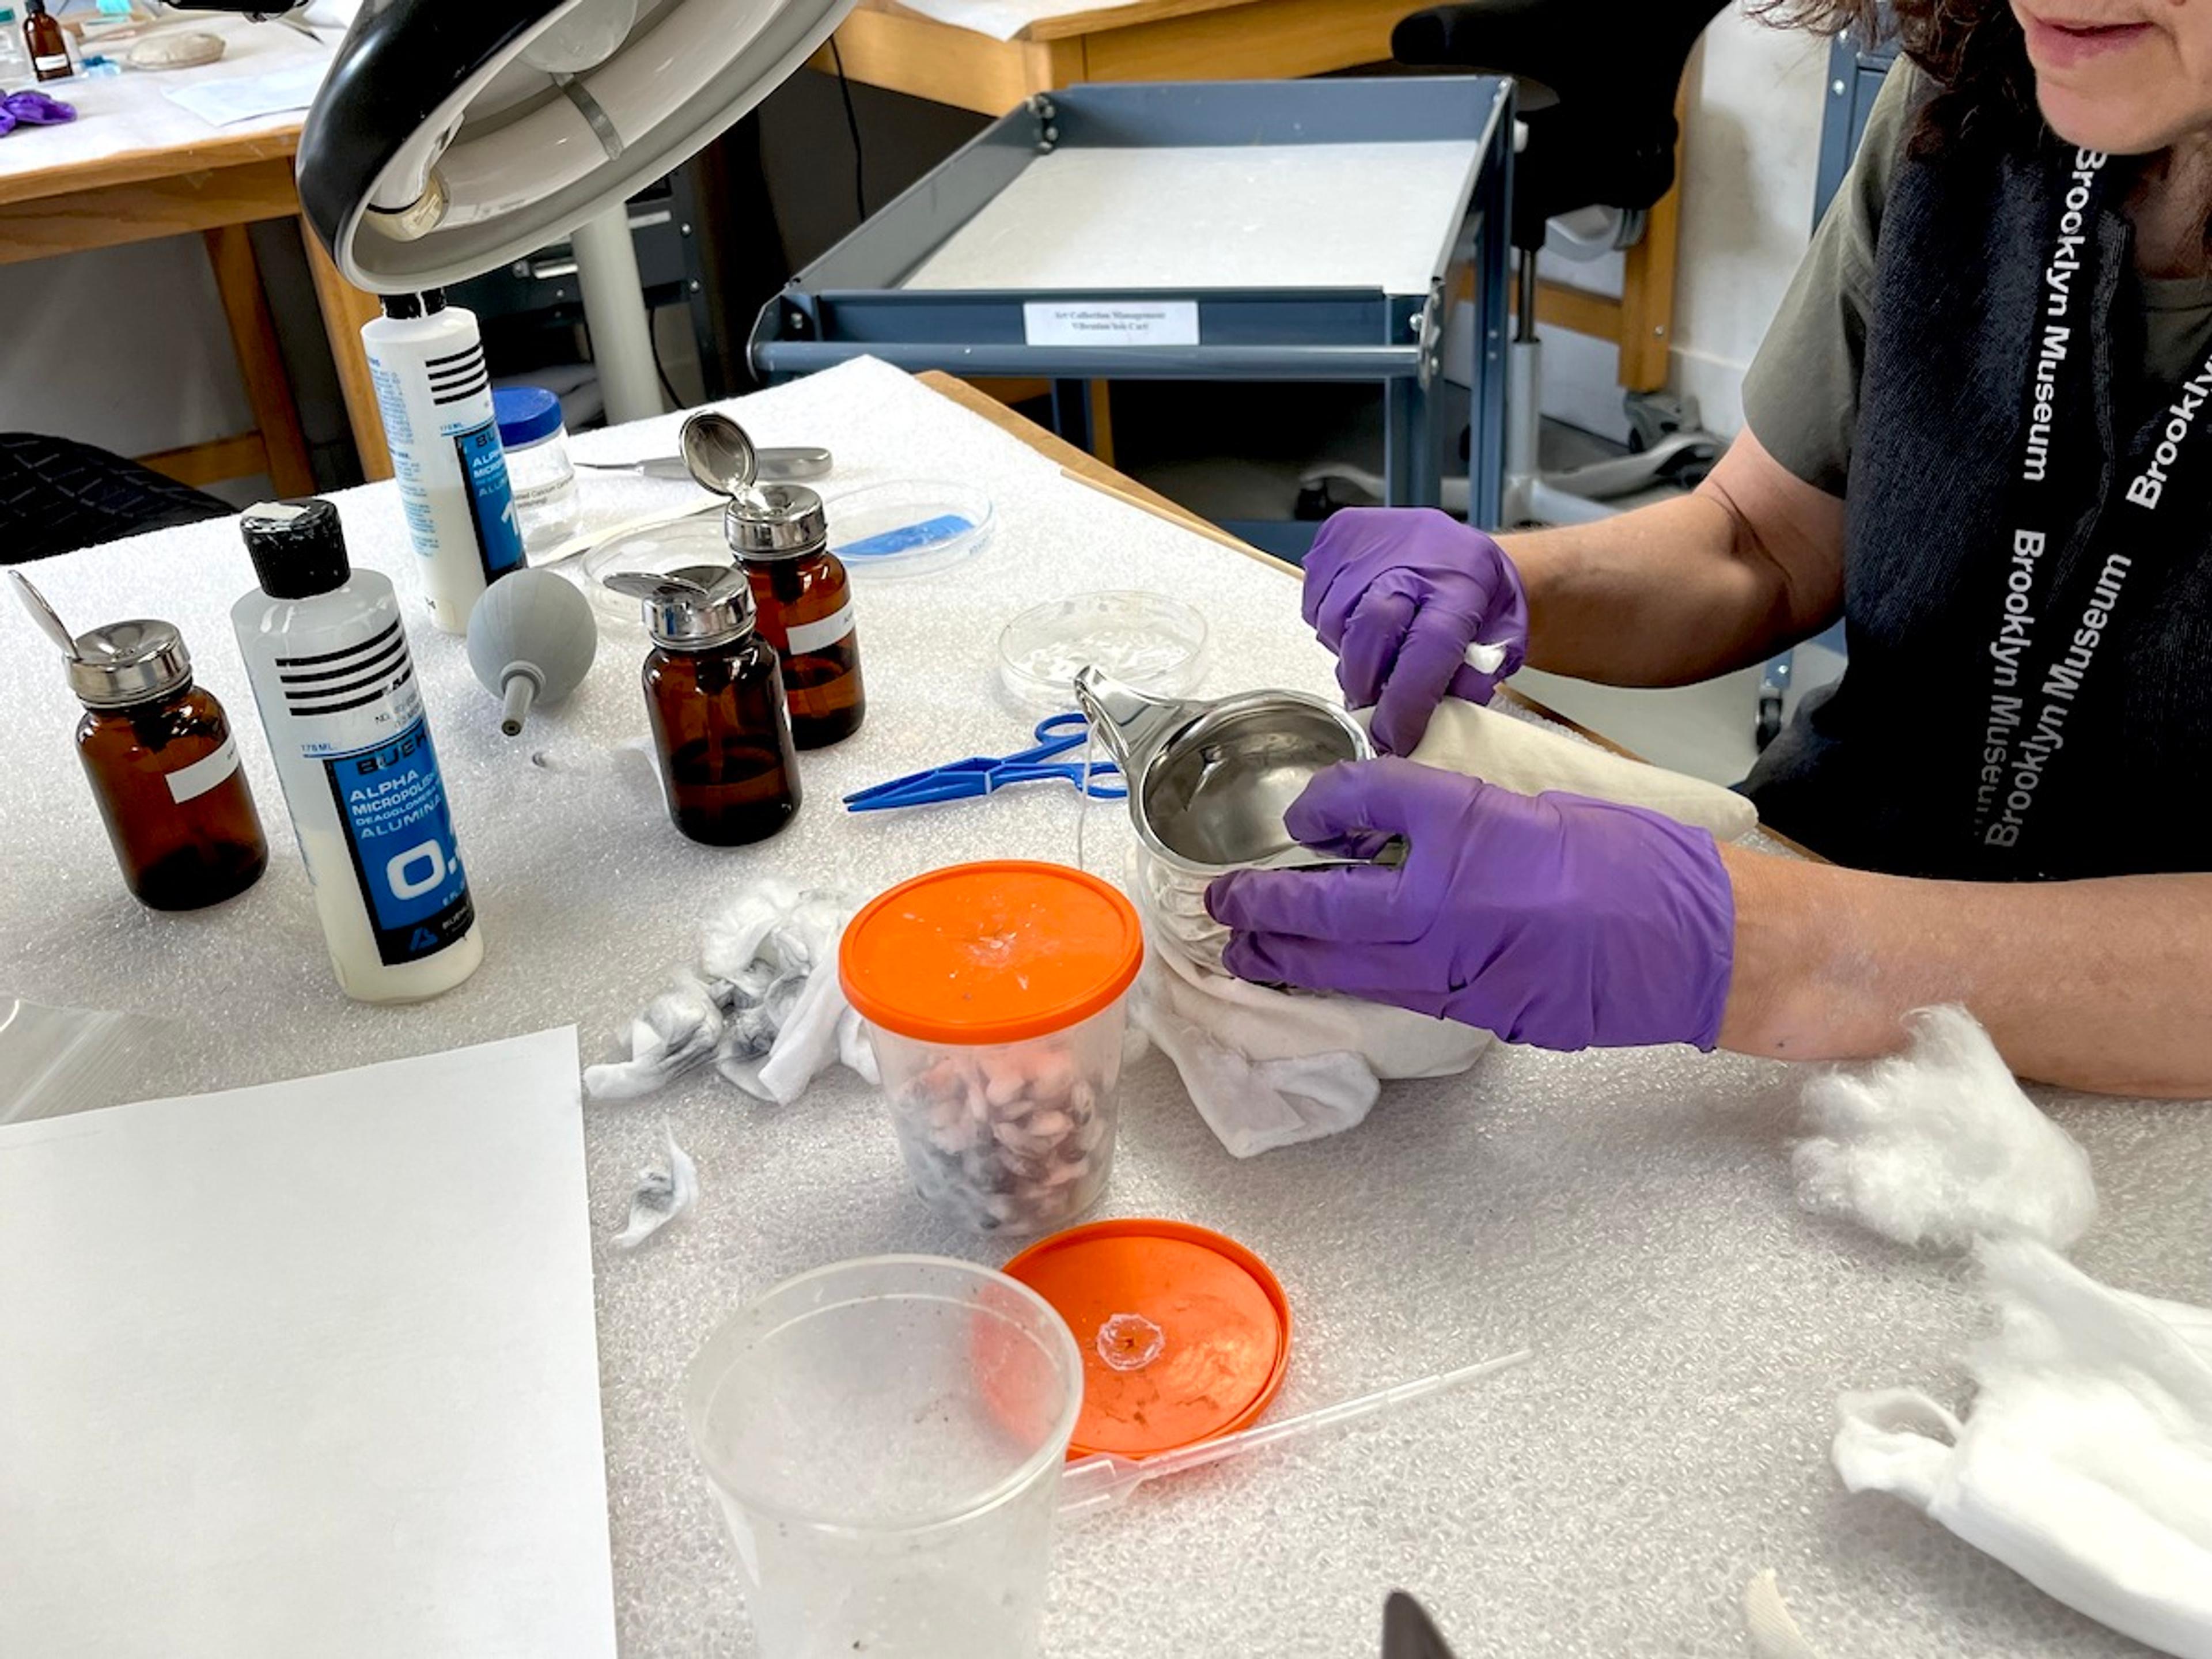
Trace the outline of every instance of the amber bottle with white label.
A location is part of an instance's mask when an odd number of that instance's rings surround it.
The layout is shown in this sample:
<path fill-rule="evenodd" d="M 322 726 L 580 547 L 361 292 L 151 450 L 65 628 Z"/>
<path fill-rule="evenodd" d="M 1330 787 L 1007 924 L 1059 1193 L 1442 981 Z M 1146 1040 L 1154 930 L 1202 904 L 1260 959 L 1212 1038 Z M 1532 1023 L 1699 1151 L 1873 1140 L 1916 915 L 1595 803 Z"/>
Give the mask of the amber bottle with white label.
<path fill-rule="evenodd" d="M 724 515 L 726 538 L 746 572 L 757 607 L 760 633 L 779 653 L 794 743 L 800 750 L 829 746 L 857 732 L 865 719 L 866 701 L 850 581 L 845 566 L 829 548 L 823 502 L 816 492 L 798 485 L 771 483 L 739 490 Z"/>
<path fill-rule="evenodd" d="M 164 621 L 137 620 L 117 623 L 72 638 L 25 577 L 12 572 L 24 605 L 64 651 L 69 686 L 87 710 L 76 732 L 76 748 L 127 886 L 139 901 L 157 910 L 191 910 L 225 901 L 254 884 L 267 865 L 266 842 L 224 709 L 215 696 L 193 684 L 190 659 L 177 629 Z"/>

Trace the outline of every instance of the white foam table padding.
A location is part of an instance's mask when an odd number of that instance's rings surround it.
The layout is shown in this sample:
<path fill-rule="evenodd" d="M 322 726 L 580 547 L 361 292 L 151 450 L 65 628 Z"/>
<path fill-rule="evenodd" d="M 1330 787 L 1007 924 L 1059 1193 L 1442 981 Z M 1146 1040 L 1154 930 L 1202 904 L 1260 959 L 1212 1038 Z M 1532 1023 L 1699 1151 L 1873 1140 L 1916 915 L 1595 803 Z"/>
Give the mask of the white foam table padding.
<path fill-rule="evenodd" d="M 1984 1317 L 1957 1269 L 1798 1210 L 1788 1166 L 1800 1077 L 1788 1067 L 1675 1050 L 1554 1056 L 1497 1046 L 1464 1077 L 1394 1085 L 1357 1131 L 1240 1164 L 1219 1146 L 1157 1054 L 1128 1071 L 1109 1214 L 1182 1217 L 1242 1238 L 1280 1274 L 1298 1322 L 1279 1413 L 1300 1411 L 1528 1344 L 1538 1359 L 1479 1389 L 1149 1490 L 1060 1542 L 1045 1638 L 1054 1659 L 1181 1653 L 1322 1659 L 1373 1653 L 1386 1590 L 1418 1591 L 1466 1656 L 1741 1655 L 1738 1591 L 1756 1571 L 1777 1569 L 1806 1638 L 1829 1659 L 2135 1653 L 1899 1504 L 1844 1494 L 1827 1461 L 1838 1393 L 1939 1378 Z M 1057 465 L 893 370 L 863 362 L 732 405 L 759 442 L 831 447 L 836 491 L 905 476 L 963 478 L 995 498 L 1000 529 L 976 560 L 928 580 L 857 590 L 870 715 L 846 744 L 801 757 L 808 804 L 782 838 L 726 853 L 686 843 L 621 773 L 540 773 L 532 748 L 592 758 L 642 734 L 641 638 L 607 639 L 580 690 L 507 741 L 456 639 L 433 631 L 415 597 L 398 501 L 387 485 L 338 496 L 356 556 L 398 580 L 487 939 L 483 968 L 447 997 L 406 1009 L 352 1006 L 336 991 L 227 621 L 252 575 L 233 522 L 199 525 L 42 563 L 36 579 L 75 626 L 151 613 L 183 627 L 204 681 L 228 702 L 273 845 L 270 873 L 231 906 L 190 916 L 155 916 L 125 896 L 69 742 L 77 715 L 53 652 L 11 617 L 0 672 L 11 738 L 0 804 L 0 994 L 177 1016 L 176 1091 L 262 1082 L 577 1022 L 585 1059 L 604 1059 L 728 893 L 765 872 L 874 890 L 934 866 L 975 857 L 1070 858 L 1076 798 L 1059 785 L 904 813 L 843 815 L 837 796 L 928 763 L 1022 746 L 1033 720 L 994 702 L 995 633 L 1030 605 L 1099 587 L 1155 587 L 1189 600 L 1213 629 L 1206 696 L 1267 684 L 1332 693 L 1331 659 L 1301 624 L 1293 578 L 1061 477 Z M 750 1653 L 733 1560 L 681 1428 L 677 1391 L 684 1361 L 721 1317 L 794 1272 L 867 1252 L 933 1250 L 998 1265 L 1012 1249 L 940 1227 L 907 1191 L 883 1103 L 836 1071 L 793 1108 L 760 1107 L 707 1074 L 647 1102 L 585 1109 L 617 1620 L 625 1654 Z M 2212 1304 L 2212 1109 L 2037 1094 L 2093 1159 L 2105 1206 L 2074 1259 L 2106 1283 Z M 698 1163 L 700 1206 L 645 1251 L 615 1251 L 638 1170 L 665 1160 L 662 1119 Z M 590 523 L 681 501 L 685 485 L 580 477 Z M 574 441 L 587 459 L 673 453 L 673 416 Z M 1085 824 L 1089 867 L 1118 875 L 1131 840 L 1126 815 L 1102 802 Z"/>
<path fill-rule="evenodd" d="M 0 1653 L 201 1659 L 310 1650 L 337 1659 L 406 1654 L 614 1659 L 615 1641 L 574 1032 L 565 1029 L 465 1050 L 198 1098 L 142 1102 L 0 1130 L 0 1554 L 9 1565 L 0 1609 Z"/>
<path fill-rule="evenodd" d="M 1211 289 L 1353 288 L 1398 295 L 1425 295 L 1462 220 L 1461 201 L 1479 156 L 1471 140 L 1395 143 L 1182 148 L 1063 149 L 1040 156 L 902 281 L 908 290 L 998 289 L 1076 292 L 1136 288 L 1194 293 Z"/>

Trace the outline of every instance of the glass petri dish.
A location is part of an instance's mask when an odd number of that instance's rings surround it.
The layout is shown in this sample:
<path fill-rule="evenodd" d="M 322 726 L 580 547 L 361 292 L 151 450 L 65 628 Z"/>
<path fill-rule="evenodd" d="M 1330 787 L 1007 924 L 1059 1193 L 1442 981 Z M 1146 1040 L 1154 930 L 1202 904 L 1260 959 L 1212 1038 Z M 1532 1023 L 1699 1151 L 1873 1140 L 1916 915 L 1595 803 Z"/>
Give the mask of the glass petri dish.
<path fill-rule="evenodd" d="M 1020 613 L 1001 632 L 998 644 L 1000 687 L 1020 707 L 1042 714 L 1074 708 L 1073 679 L 1078 671 L 1089 665 L 1147 695 L 1177 699 L 1197 690 L 1209 664 L 1207 624 L 1196 609 L 1167 596 L 1146 591 L 1103 591 L 1046 602 Z"/>
<path fill-rule="evenodd" d="M 991 497 L 970 487 L 942 481 L 901 480 L 863 487 L 824 501 L 830 546 L 854 579 L 864 582 L 909 579 L 933 574 L 973 557 L 988 542 L 996 521 Z"/>
<path fill-rule="evenodd" d="M 608 589 L 605 578 L 621 573 L 659 574 L 690 567 L 728 567 L 737 562 L 725 539 L 720 514 L 713 512 L 615 538 L 584 555 L 579 562 L 581 586 L 602 617 L 641 626 L 640 601 Z"/>

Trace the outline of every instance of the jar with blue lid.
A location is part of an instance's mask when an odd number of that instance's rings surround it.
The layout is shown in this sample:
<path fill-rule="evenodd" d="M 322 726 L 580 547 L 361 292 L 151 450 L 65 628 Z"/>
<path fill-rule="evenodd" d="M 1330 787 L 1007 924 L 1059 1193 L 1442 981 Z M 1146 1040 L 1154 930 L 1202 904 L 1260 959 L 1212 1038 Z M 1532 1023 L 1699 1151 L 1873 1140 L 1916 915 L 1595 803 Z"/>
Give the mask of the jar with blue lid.
<path fill-rule="evenodd" d="M 551 391 L 533 386 L 496 389 L 493 394 L 494 409 L 526 552 L 534 554 L 573 538 L 580 523 L 580 507 L 559 398 Z"/>

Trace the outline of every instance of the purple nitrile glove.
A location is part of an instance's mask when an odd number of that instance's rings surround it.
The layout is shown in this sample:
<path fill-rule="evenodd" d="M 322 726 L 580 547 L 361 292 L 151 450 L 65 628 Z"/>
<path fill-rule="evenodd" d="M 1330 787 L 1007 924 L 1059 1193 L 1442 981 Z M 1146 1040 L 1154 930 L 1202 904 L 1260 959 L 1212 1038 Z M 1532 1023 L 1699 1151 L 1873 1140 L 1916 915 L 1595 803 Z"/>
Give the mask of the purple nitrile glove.
<path fill-rule="evenodd" d="M 76 119 L 76 107 L 37 91 L 22 91 L 0 94 L 0 135 L 3 135 L 19 125 L 58 125 Z"/>
<path fill-rule="evenodd" d="M 1389 758 L 1337 765 L 1318 775 L 1285 816 L 1289 830 L 1309 845 L 1371 848 L 1376 832 L 1405 836 L 1411 846 L 1403 866 L 1232 872 L 1209 886 L 1208 912 L 1234 930 L 1224 962 L 1241 979 L 1337 992 L 1486 1029 L 1508 1040 L 1562 1050 L 1686 1042 L 1708 1050 L 1717 1044 L 1733 967 L 1735 895 L 1712 836 L 1646 810 L 1557 792 L 1531 798 L 1455 773 Z"/>
<path fill-rule="evenodd" d="M 1432 508 L 1346 508 L 1328 518 L 1306 558 L 1302 615 L 1339 659 L 1338 678 L 1351 708 L 1375 707 L 1371 735 L 1384 751 L 1403 755 L 1417 746 L 1438 702 L 1448 694 L 1477 703 L 1488 703 L 1498 684 L 1523 665 L 1528 637 L 1528 605 L 1520 574 L 1493 538 Z M 1471 644 L 1501 645 L 1505 657 L 1498 672 L 1486 673 L 1467 664 L 1466 651 Z"/>

